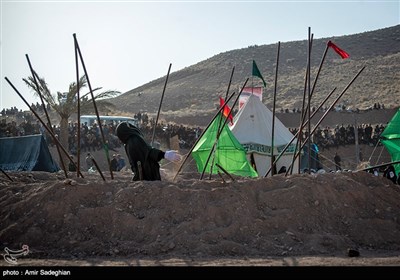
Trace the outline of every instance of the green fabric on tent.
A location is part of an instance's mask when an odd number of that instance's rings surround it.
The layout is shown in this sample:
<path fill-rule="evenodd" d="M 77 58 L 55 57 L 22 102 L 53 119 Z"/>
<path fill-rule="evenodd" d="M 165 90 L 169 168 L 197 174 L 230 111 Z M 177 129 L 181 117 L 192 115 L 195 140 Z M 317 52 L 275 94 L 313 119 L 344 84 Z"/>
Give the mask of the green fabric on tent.
<path fill-rule="evenodd" d="M 258 177 L 257 173 L 248 162 L 245 150 L 232 133 L 226 124 L 223 128 L 216 146 L 214 156 L 214 161 L 212 156 L 207 165 L 206 170 L 209 174 L 212 169 L 212 174 L 217 174 L 219 168 L 215 165 L 218 164 L 229 173 L 245 177 Z M 217 132 L 220 122 L 222 127 L 225 119 L 221 119 L 221 113 L 212 123 L 193 149 L 192 155 L 196 162 L 197 166 L 199 172 L 203 172 L 206 163 L 211 150 L 216 140 Z"/>
<path fill-rule="evenodd" d="M 400 109 L 399 109 L 388 124 L 384 130 L 381 135 L 381 141 L 388 151 L 391 156 L 391 161 L 396 161 L 400 160 Z M 394 166 L 397 176 L 400 172 L 400 164 L 395 164 Z"/>

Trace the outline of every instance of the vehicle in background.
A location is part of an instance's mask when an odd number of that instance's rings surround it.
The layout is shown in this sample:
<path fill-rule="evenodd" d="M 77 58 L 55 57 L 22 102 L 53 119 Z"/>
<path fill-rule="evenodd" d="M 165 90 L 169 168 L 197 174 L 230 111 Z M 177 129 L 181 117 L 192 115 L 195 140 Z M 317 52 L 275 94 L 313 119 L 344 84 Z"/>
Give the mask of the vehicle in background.
<path fill-rule="evenodd" d="M 136 126 L 137 127 L 139 127 L 139 124 L 138 119 L 130 117 L 122 116 L 99 116 L 102 123 L 108 124 L 112 124 L 116 126 L 121 122 L 127 121 L 128 122 Z M 96 123 L 97 125 L 97 116 L 95 115 L 81 115 L 80 120 L 81 124 L 85 124 L 89 127 L 91 127 Z"/>

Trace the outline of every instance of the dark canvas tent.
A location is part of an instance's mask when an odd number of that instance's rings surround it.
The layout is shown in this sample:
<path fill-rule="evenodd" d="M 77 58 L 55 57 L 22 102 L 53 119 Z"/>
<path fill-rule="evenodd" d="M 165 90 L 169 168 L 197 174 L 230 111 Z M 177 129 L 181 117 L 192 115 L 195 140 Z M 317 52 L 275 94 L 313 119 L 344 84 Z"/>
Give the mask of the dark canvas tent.
<path fill-rule="evenodd" d="M 0 138 L 0 168 L 6 171 L 40 171 L 55 172 L 60 169 L 53 159 L 44 138 L 41 134 L 33 135 L 17 137 L 12 137 Z"/>

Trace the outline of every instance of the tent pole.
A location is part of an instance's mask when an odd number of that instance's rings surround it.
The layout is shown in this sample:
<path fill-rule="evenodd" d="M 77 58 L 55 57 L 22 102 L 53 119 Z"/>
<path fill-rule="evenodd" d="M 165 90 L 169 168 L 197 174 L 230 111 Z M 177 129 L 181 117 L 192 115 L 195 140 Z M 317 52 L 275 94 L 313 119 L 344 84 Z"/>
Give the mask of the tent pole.
<path fill-rule="evenodd" d="M 75 33 L 73 35 L 75 43 L 75 47 L 78 52 L 79 56 L 87 81 L 88 85 L 91 95 L 95 111 L 97 118 L 99 129 L 101 133 L 103 144 L 104 149 L 105 151 L 106 157 L 108 164 L 111 177 L 111 179 L 114 179 L 113 172 L 108 151 L 108 142 L 106 142 L 103 130 L 102 125 L 99 114 L 95 99 L 91 85 L 89 78 L 83 58 Z"/>
<path fill-rule="evenodd" d="M 163 89 L 161 98 L 157 114 L 155 125 L 154 125 L 152 137 L 151 144 L 152 148 L 154 145 L 154 141 L 156 128 L 157 126 L 160 113 L 163 100 L 169 76 L 172 64 L 173 63 L 170 63 L 167 74 Z"/>
<path fill-rule="evenodd" d="M 232 69 L 231 75 L 230 78 L 228 85 L 227 92 L 226 90 L 225 101 L 228 97 L 228 96 L 230 88 L 232 82 L 233 76 L 235 69 L 235 65 Z"/>
<path fill-rule="evenodd" d="M 77 166 L 78 166 L 77 170 L 81 170 L 80 169 L 80 147 L 81 134 L 80 109 L 80 93 L 79 74 L 78 55 L 76 43 L 74 40 L 75 65 L 76 67 L 76 74 L 77 84 L 76 82 L 77 90 L 77 120 L 78 124 L 77 141 L 77 159 L 78 157 Z M 77 172 L 77 178 L 78 176 L 78 171 Z"/>
<path fill-rule="evenodd" d="M 278 73 L 278 69 L 280 53 L 280 41 L 278 41 L 278 45 L 276 61 L 276 65 L 275 76 L 274 85 L 273 102 L 272 127 L 271 146 L 271 163 L 272 171 L 271 176 L 275 175 L 274 174 L 275 167 L 274 160 L 274 147 L 275 127 L 275 122 L 276 102 L 277 82 Z"/>
<path fill-rule="evenodd" d="M 308 111 L 308 125 L 307 132 L 308 130 L 309 140 L 307 141 L 308 149 L 308 172 L 310 175 L 311 171 L 311 133 L 310 135 L 311 127 L 310 115 L 311 107 L 311 86 L 310 82 L 311 76 L 310 71 L 311 73 L 311 52 L 312 40 L 311 29 L 309 26 L 308 31 L 308 42 L 309 46 L 308 51 L 308 83 L 307 81 L 308 87 L 307 85 L 308 93 L 308 107 L 307 105 Z M 300 148 L 300 152 L 301 154 L 301 150 Z"/>

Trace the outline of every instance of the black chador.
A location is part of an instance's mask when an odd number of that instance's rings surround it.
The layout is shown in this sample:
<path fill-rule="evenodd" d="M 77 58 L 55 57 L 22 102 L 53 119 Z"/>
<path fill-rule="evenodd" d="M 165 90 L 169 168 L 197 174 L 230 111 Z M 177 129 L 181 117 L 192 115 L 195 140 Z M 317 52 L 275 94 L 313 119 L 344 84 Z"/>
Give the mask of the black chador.
<path fill-rule="evenodd" d="M 138 166 L 139 161 L 141 166 L 142 172 L 142 180 L 154 181 L 155 180 L 161 180 L 160 172 L 160 168 L 159 161 L 164 158 L 165 152 L 158 149 L 152 147 L 144 140 L 144 136 L 140 130 L 140 129 L 131 124 L 127 122 L 123 122 L 118 125 L 116 129 L 116 133 L 121 142 L 124 144 L 126 153 L 130 163 L 132 171 L 134 172 L 134 176 L 132 180 L 136 181 L 140 180 L 140 176 Z"/>

